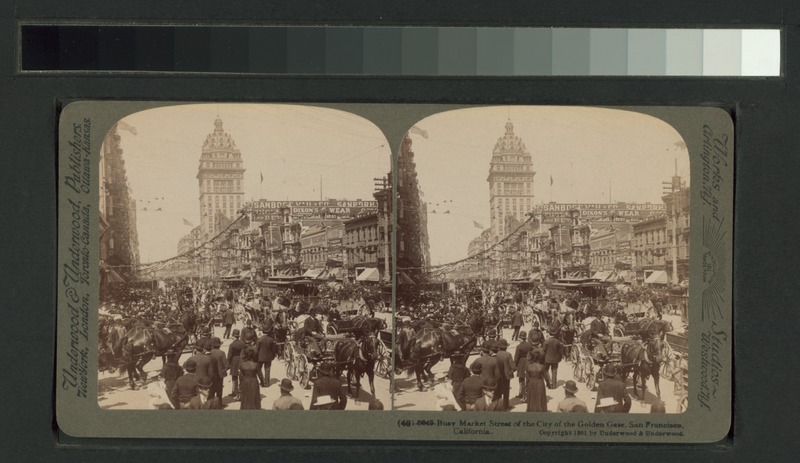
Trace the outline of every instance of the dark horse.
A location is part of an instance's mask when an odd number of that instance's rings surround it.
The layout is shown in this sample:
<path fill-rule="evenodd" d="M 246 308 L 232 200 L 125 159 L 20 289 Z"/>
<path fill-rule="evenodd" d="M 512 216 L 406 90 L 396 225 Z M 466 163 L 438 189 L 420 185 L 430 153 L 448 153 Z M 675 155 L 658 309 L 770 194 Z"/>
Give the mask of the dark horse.
<path fill-rule="evenodd" d="M 477 337 L 469 326 L 458 326 L 454 330 L 434 329 L 425 329 L 416 334 L 409 349 L 409 355 L 400 367 L 405 369 L 412 370 L 416 373 L 416 377 L 419 390 L 424 390 L 423 383 L 423 377 L 432 383 L 434 376 L 431 370 L 434 365 L 444 358 L 450 358 L 454 356 L 468 356 L 477 343 Z"/>
<path fill-rule="evenodd" d="M 348 339 L 337 341 L 334 346 L 334 358 L 336 365 L 338 371 L 347 370 L 347 386 L 348 394 L 355 398 L 359 398 L 361 386 L 360 381 L 364 374 L 367 375 L 372 396 L 375 397 L 374 377 L 375 373 L 375 365 L 378 358 L 378 342 L 376 337 L 370 334 L 359 341 Z M 355 379 L 355 394 L 354 396 L 350 387 Z"/>
<path fill-rule="evenodd" d="M 660 399 L 660 388 L 659 384 L 660 374 L 660 365 L 666 360 L 663 356 L 664 343 L 657 337 L 653 337 L 642 345 L 638 343 L 627 343 L 622 346 L 621 353 L 621 362 L 627 370 L 629 367 L 633 372 L 633 388 L 634 396 L 638 397 L 637 392 L 637 379 L 641 377 L 641 385 L 642 393 L 641 400 L 644 400 L 645 396 L 646 382 L 648 377 L 652 375 L 655 386 L 656 394 Z"/>
<path fill-rule="evenodd" d="M 487 325 L 486 317 L 479 311 L 474 311 L 467 319 L 466 323 L 470 328 L 476 337 L 476 345 L 479 341 L 482 344 L 484 340 L 484 331 Z"/>
<path fill-rule="evenodd" d="M 372 318 L 360 315 L 351 318 L 354 333 L 357 339 L 362 339 L 371 335 L 376 336 L 379 331 L 387 327 L 385 320 L 378 318 Z"/>
<path fill-rule="evenodd" d="M 104 356 L 101 362 L 101 369 L 113 369 L 117 366 L 127 370 L 131 388 L 136 389 L 134 375 L 142 379 L 144 385 L 147 381 L 147 373 L 144 372 L 143 367 L 156 356 L 167 356 L 174 357 L 177 362 L 188 341 L 188 333 L 183 330 L 175 331 L 165 328 L 148 327 L 136 326 L 115 343 L 112 352 L 112 357 Z"/>

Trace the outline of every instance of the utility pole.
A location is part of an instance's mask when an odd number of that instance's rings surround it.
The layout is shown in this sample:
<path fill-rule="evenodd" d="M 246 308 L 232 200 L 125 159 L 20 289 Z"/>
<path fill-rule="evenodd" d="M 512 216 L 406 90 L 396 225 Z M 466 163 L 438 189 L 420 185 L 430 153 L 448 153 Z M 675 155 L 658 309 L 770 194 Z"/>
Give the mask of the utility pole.
<path fill-rule="evenodd" d="M 675 160 L 675 173 L 670 182 L 662 182 L 664 189 L 664 194 L 670 198 L 671 215 L 672 221 L 672 244 L 671 248 L 672 258 L 672 284 L 678 284 L 677 259 L 677 226 L 679 211 L 678 205 L 679 199 L 679 193 L 682 187 L 681 178 L 678 174 L 677 165 L 677 157 Z"/>
<path fill-rule="evenodd" d="M 379 209 L 380 225 L 383 230 L 382 239 L 384 262 L 384 281 L 391 281 L 389 261 L 390 259 L 389 214 L 389 201 L 391 201 L 391 195 L 389 194 L 391 186 L 391 177 L 383 177 L 381 178 L 373 178 L 375 189 L 375 197 L 382 196 L 382 200 L 379 201 Z"/>

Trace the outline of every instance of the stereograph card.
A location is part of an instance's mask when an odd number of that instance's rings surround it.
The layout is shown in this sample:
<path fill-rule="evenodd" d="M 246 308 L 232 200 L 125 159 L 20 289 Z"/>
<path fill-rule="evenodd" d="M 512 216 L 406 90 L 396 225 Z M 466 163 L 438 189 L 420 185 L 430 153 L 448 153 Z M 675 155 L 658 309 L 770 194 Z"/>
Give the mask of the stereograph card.
<path fill-rule="evenodd" d="M 55 389 L 57 426 L 69 436 L 82 437 L 677 443 L 716 442 L 729 434 L 732 414 L 732 236 L 734 137 L 731 115 L 714 107 L 485 106 L 379 103 L 226 103 L 75 101 L 63 107 L 58 123 L 58 257 Z M 508 357 L 504 384 L 456 374 L 453 366 L 494 368 Z M 542 358 L 513 358 L 521 344 L 542 334 Z M 203 393 L 184 395 L 175 382 L 192 369 Z M 567 388 L 584 409 L 562 412 Z M 304 411 L 274 409 L 296 401 Z M 483 395 L 471 398 L 467 380 Z M 220 374 L 211 370 L 222 361 L 228 368 Z M 223 410 L 171 410 L 175 408 L 215 408 Z M 623 386 L 611 395 L 612 381 Z"/>

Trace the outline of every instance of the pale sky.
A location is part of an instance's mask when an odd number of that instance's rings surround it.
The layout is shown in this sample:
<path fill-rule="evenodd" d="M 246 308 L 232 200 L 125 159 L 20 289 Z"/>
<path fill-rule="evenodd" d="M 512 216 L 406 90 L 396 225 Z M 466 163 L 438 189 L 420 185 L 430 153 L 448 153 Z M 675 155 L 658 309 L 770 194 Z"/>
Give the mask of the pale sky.
<path fill-rule="evenodd" d="M 196 176 L 203 143 L 214 128 L 214 120 L 219 114 L 225 131 L 231 135 L 243 158 L 245 200 L 264 198 L 272 200 L 315 200 L 324 199 L 373 200 L 374 177 L 384 177 L 390 171 L 390 149 L 381 131 L 369 121 L 346 112 L 308 106 L 271 104 L 199 104 L 166 107 L 144 111 L 127 116 L 123 120 L 136 129 L 137 135 L 119 129 L 131 194 L 138 202 L 137 223 L 141 263 L 146 263 L 169 258 L 177 254 L 178 240 L 193 228 L 183 223 L 184 218 L 196 226 L 200 224 L 198 180 Z M 259 183 L 262 172 L 265 180 Z"/>
<path fill-rule="evenodd" d="M 490 228 L 488 172 L 494 145 L 504 134 L 506 121 L 510 118 L 516 135 L 520 137 L 532 156 L 534 179 L 534 202 L 608 203 L 610 193 L 612 201 L 662 203 L 662 181 L 670 181 L 678 160 L 678 173 L 689 184 L 689 161 L 687 151 L 678 144 L 684 141 L 671 126 L 656 118 L 628 111 L 585 107 L 508 106 L 463 109 L 431 116 L 415 124 L 430 135 L 427 139 L 415 134 L 411 135 L 420 186 L 428 203 L 428 228 L 432 265 L 439 265 L 466 258 L 468 243 L 482 232 L 472 221 Z"/>

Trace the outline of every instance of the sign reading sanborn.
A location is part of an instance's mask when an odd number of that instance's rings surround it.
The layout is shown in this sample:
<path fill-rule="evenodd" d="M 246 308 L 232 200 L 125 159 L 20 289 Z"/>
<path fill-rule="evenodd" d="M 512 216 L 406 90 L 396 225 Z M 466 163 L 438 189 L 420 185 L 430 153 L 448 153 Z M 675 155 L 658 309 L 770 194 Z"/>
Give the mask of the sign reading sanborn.
<path fill-rule="evenodd" d="M 633 223 L 641 221 L 649 217 L 667 214 L 665 204 L 637 203 L 576 203 L 572 204 L 560 203 L 549 203 L 541 205 L 542 223 L 570 223 L 572 211 L 579 211 L 581 222 L 620 222 Z"/>
<path fill-rule="evenodd" d="M 378 208 L 378 202 L 357 200 L 353 201 L 346 200 L 308 201 L 273 201 L 262 199 L 247 203 L 244 207 L 245 212 L 252 213 L 252 219 L 256 221 L 279 221 L 282 215 L 281 208 L 288 207 L 293 217 L 314 218 L 330 218 L 343 219 L 354 218 L 360 215 L 377 212 Z"/>

